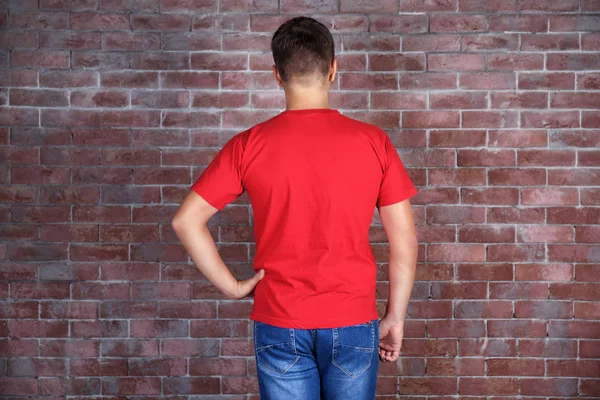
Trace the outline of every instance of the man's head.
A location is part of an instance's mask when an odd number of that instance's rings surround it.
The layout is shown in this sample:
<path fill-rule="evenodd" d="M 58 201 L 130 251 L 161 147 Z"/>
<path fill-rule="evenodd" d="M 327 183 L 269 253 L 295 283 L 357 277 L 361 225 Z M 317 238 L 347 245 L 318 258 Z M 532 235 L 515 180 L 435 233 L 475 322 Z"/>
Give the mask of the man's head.
<path fill-rule="evenodd" d="M 333 81 L 336 70 L 336 64 L 334 50 L 334 39 L 326 26 L 313 18 L 305 17 L 297 17 L 287 21 L 278 28 L 271 41 L 271 47 L 275 63 L 273 70 L 276 77 L 280 84 L 321 85 Z"/>

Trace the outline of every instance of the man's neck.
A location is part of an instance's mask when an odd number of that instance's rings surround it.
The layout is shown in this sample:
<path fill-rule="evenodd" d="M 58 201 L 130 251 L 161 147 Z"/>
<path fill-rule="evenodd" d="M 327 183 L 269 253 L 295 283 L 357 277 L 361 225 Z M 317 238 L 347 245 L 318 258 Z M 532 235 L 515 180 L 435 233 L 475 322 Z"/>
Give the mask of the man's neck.
<path fill-rule="evenodd" d="M 285 90 L 286 102 L 286 109 L 290 110 L 311 109 L 329 108 L 328 97 L 328 91 L 321 88 L 316 89 L 308 88 L 303 88 L 301 89 L 296 89 L 292 90 L 288 89 Z"/>

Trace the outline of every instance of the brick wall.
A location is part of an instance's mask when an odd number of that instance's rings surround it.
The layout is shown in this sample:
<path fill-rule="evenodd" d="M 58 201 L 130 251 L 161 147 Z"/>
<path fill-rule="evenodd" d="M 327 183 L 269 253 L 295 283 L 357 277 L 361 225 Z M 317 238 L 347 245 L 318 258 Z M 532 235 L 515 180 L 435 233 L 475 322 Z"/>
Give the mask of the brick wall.
<path fill-rule="evenodd" d="M 147 398 L 258 399 L 251 335 L 251 301 L 225 301 L 189 262 L 170 227 L 171 218 L 197 176 L 230 136 L 281 111 L 284 97 L 271 76 L 270 35 L 290 15 L 311 14 L 327 24 L 335 34 L 340 67 L 330 104 L 349 116 L 377 124 L 390 134 L 421 193 L 413 202 L 420 240 L 420 258 L 401 358 L 396 364 L 380 364 L 378 392 L 383 398 L 439 399 L 459 395 L 465 398 L 600 398 L 600 28 L 600 0 L 367 0 L 361 1 L 257 0 L 0 0 L 0 295 L 0 395 L 114 399 L 138 395 Z M 249 277 L 254 249 L 248 197 L 244 196 L 212 219 L 211 230 L 227 263 L 239 278 Z M 372 228 L 373 248 L 380 267 L 378 295 L 382 312 L 387 294 L 385 234 L 376 218 Z"/>

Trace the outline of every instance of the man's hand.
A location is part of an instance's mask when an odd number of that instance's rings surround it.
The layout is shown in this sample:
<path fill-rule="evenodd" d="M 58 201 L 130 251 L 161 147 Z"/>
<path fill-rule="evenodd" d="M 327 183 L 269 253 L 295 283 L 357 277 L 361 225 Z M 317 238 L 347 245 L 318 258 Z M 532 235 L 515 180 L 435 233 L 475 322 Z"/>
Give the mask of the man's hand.
<path fill-rule="evenodd" d="M 265 273 L 263 268 L 251 278 L 241 281 L 237 281 L 237 287 L 235 293 L 230 297 L 233 299 L 241 299 L 247 296 L 255 287 L 258 282 L 263 278 Z"/>
<path fill-rule="evenodd" d="M 379 352 L 380 360 L 384 362 L 392 362 L 397 360 L 400 352 L 404 331 L 404 323 L 397 323 L 390 321 L 385 317 L 379 321 L 379 333 L 380 331 Z"/>

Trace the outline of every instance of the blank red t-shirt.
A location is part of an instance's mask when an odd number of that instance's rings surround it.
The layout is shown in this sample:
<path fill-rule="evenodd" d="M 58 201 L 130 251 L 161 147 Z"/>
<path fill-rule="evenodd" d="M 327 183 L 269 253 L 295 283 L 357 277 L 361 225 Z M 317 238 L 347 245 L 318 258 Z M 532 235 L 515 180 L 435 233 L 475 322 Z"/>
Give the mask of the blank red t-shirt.
<path fill-rule="evenodd" d="M 193 185 L 191 189 L 220 211 L 246 190 L 252 203 L 256 250 L 254 270 L 265 269 L 265 275 L 254 290 L 254 304 L 250 319 L 281 327 L 308 329 L 348 326 L 379 318 L 376 308 L 376 263 L 370 246 L 368 234 L 375 207 L 388 205 L 403 201 L 417 193 L 391 141 L 385 132 L 375 126 L 346 117 L 334 109 L 307 109 L 303 110 L 288 110 L 235 136 L 229 140 Z"/>

